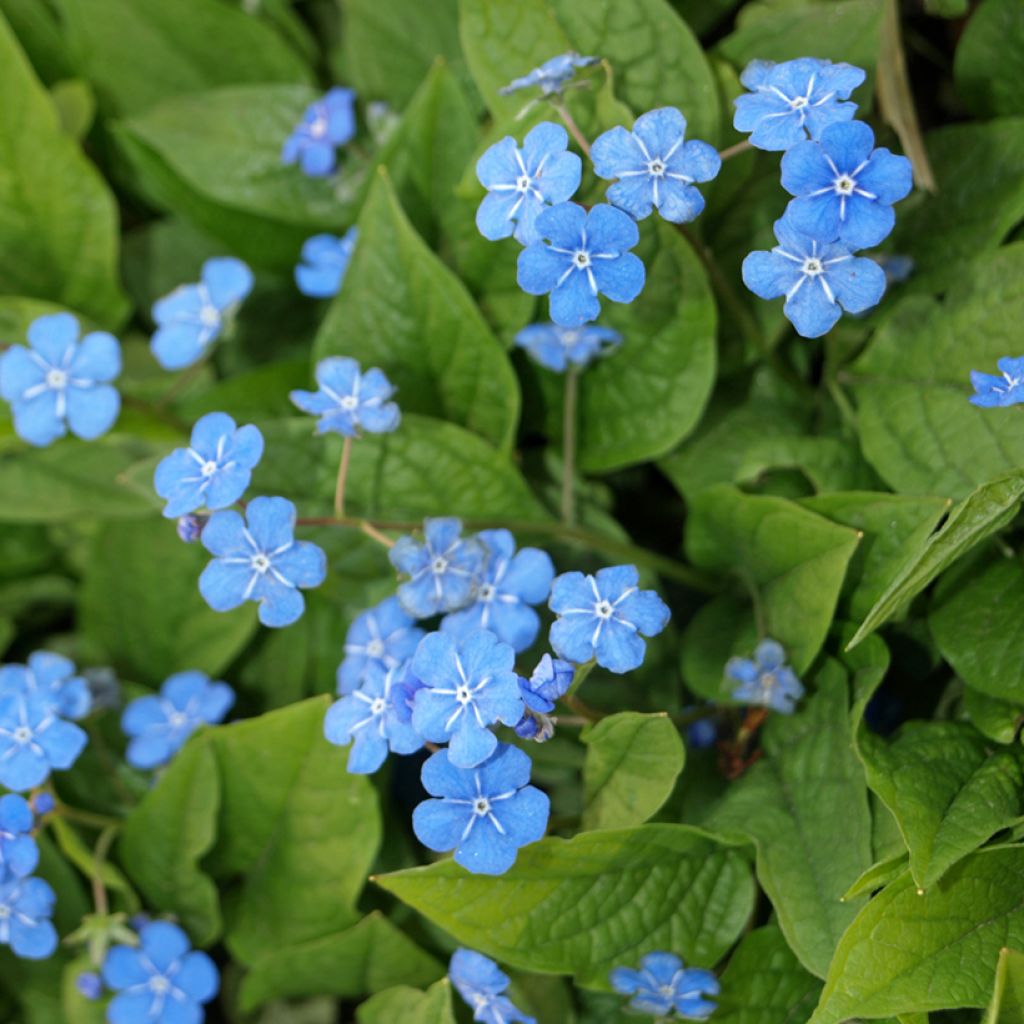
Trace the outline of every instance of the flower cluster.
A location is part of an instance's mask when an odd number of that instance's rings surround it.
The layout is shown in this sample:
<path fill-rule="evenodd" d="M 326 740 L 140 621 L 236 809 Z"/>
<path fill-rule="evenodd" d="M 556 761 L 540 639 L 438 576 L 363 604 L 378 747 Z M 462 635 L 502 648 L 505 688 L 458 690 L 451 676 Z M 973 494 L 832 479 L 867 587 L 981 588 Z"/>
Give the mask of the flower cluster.
<path fill-rule="evenodd" d="M 51 920 L 56 899 L 54 891 L 46 881 L 32 875 L 38 864 L 39 852 L 32 833 L 36 820 L 31 805 L 21 795 L 7 794 L 0 798 L 0 946 L 7 946 L 19 959 L 47 959 L 56 950 L 58 937 Z"/>

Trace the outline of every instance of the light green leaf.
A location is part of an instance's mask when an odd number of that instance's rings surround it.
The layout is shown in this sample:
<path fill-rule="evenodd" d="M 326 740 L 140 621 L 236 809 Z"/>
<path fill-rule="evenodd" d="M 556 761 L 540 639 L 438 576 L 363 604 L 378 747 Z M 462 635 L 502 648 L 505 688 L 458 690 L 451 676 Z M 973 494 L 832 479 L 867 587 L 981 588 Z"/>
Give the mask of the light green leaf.
<path fill-rule="evenodd" d="M 442 979 L 425 992 L 403 986 L 389 989 L 379 993 L 361 1005 L 356 1012 L 356 1024 L 393 1024 L 397 1021 L 407 1024 L 456 1024 L 452 1009 L 451 983 L 446 979 Z"/>
<path fill-rule="evenodd" d="M 78 991 L 76 980 L 82 972 L 95 970 L 95 966 L 87 955 L 82 955 L 69 963 L 64 968 L 61 980 L 61 1001 L 65 1019 L 64 1024 L 104 1024 L 106 1017 L 103 1000 L 88 1000 Z"/>
<path fill-rule="evenodd" d="M 6 19 L 39 77 L 48 85 L 70 78 L 74 75 L 66 45 L 56 13 L 49 3 L 32 0 L 0 0 L 0 12 Z"/>
<path fill-rule="evenodd" d="M 608 989 L 608 973 L 614 966 L 636 962 L 647 951 L 670 948 L 692 965 L 712 966 L 736 940 L 753 907 L 753 882 L 742 854 L 705 833 L 685 826 L 654 824 L 631 829 L 588 832 L 567 841 L 552 837 L 522 849 L 514 867 L 498 878 L 472 875 L 451 861 L 377 877 L 376 882 L 453 935 L 461 943 L 523 970 L 573 974 L 581 986 Z"/>
<path fill-rule="evenodd" d="M 993 994 L 983 1024 L 1020 1024 L 1024 1019 L 1024 954 L 1008 948 L 1004 948 L 1000 951 Z"/>
<path fill-rule="evenodd" d="M 129 913 L 139 910 L 139 901 L 134 891 L 122 872 L 109 860 L 99 861 L 72 825 L 59 816 L 55 816 L 50 825 L 55 839 L 63 855 L 78 868 L 86 878 L 99 877 L 106 889 L 115 891 L 124 896 Z"/>
<path fill-rule="evenodd" d="M 957 45 L 954 69 L 958 95 L 978 116 L 1009 115 L 1021 113 L 1019 93 L 1013 86 L 1024 79 L 1024 7 L 1015 0 L 983 0 L 973 13 Z"/>
<path fill-rule="evenodd" d="M 964 709 L 968 718 L 977 729 L 990 739 L 1002 744 L 1007 744 L 1013 742 L 1024 721 L 1024 703 L 1006 701 L 989 695 L 968 685 L 964 693 Z"/>
<path fill-rule="evenodd" d="M 580 738 L 588 748 L 584 769 L 584 800 L 583 829 L 619 828 L 643 823 L 657 812 L 670 795 L 684 764 L 685 752 L 679 732 L 667 714 L 643 714 L 623 712 L 605 718 L 583 730 Z"/>
<path fill-rule="evenodd" d="M 909 853 L 903 848 L 902 850 L 874 864 L 869 868 L 853 883 L 842 897 L 844 901 L 851 900 L 859 896 L 872 894 L 900 876 L 907 870 L 909 859 Z M 883 814 L 889 814 L 883 807 Z"/>

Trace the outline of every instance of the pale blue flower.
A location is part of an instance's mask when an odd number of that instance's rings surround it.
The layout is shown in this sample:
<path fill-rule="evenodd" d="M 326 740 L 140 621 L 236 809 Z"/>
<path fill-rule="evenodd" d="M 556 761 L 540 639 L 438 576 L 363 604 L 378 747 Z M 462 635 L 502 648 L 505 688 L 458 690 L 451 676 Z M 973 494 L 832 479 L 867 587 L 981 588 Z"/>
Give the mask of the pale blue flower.
<path fill-rule="evenodd" d="M 705 1020 L 714 1012 L 717 1004 L 704 997 L 717 995 L 720 990 L 719 982 L 712 972 L 696 968 L 686 968 L 679 958 L 669 953 L 655 952 L 642 957 L 640 970 L 624 967 L 615 968 L 610 975 L 612 986 L 620 993 L 633 996 L 628 1006 L 633 1010 L 660 1018 L 668 1016 L 674 1012 L 683 1020 Z"/>
<path fill-rule="evenodd" d="M 15 878 L 0 882 L 0 945 L 7 945 L 18 958 L 34 960 L 48 959 L 56 950 L 59 939 L 51 920 L 56 900 L 55 893 L 48 883 L 37 877 Z"/>
<path fill-rule="evenodd" d="M 0 881 L 27 877 L 35 870 L 39 857 L 38 847 L 31 834 L 35 821 L 32 806 L 21 796 L 14 794 L 0 795 Z"/>
<path fill-rule="evenodd" d="M 358 237 L 358 229 L 354 226 L 342 237 L 329 234 L 318 234 L 307 239 L 301 250 L 301 262 L 295 267 L 295 279 L 300 292 L 312 298 L 329 298 L 340 292 Z"/>
<path fill-rule="evenodd" d="M 473 1012 L 473 1020 L 482 1024 L 535 1024 L 535 1019 L 520 1012 L 504 994 L 510 985 L 510 980 L 498 967 L 495 962 L 477 952 L 460 948 L 453 953 L 449 966 L 449 977 L 462 998 Z"/>
<path fill-rule="evenodd" d="M 397 598 L 392 596 L 356 617 L 349 628 L 345 641 L 345 656 L 337 671 L 337 688 L 340 695 L 348 694 L 359 687 L 368 668 L 375 665 L 385 670 L 397 667 L 412 657 L 424 631 L 414 625 L 414 620 L 404 612 Z"/>
<path fill-rule="evenodd" d="M 575 52 L 571 51 L 552 58 L 522 77 L 514 79 L 511 83 L 499 89 L 499 95 L 505 95 L 538 85 L 544 97 L 560 93 L 575 75 L 576 70 L 596 64 L 601 59 L 595 56 L 582 56 Z"/>
<path fill-rule="evenodd" d="M 306 108 L 302 118 L 283 145 L 281 159 L 285 165 L 299 164 L 305 174 L 312 177 L 323 177 L 331 174 L 336 165 L 336 149 L 346 144 L 355 134 L 356 127 L 354 90 L 335 86 Z"/>
<path fill-rule="evenodd" d="M 17 692 L 39 694 L 46 700 L 57 714 L 64 718 L 79 719 L 87 715 L 92 706 L 92 697 L 88 683 L 84 677 L 78 674 L 74 664 L 70 659 L 52 652 L 38 651 L 29 656 L 27 665 L 10 664 L 0 667 L 0 696 Z"/>
<path fill-rule="evenodd" d="M 371 368 L 362 374 L 358 361 L 347 357 L 328 357 L 318 363 L 315 374 L 319 389 L 315 392 L 294 389 L 290 394 L 291 401 L 303 411 L 318 417 L 317 433 L 335 432 L 347 436 L 357 436 L 359 432 L 378 433 L 395 431 L 400 424 L 400 410 L 396 403 L 390 401 L 396 390 L 379 368 Z"/>
<path fill-rule="evenodd" d="M 607 353 L 621 344 L 622 336 L 611 328 L 595 325 L 585 325 L 572 328 L 562 327 L 553 323 L 542 324 L 538 323 L 522 328 L 515 337 L 515 343 L 526 350 L 536 362 L 548 369 L 557 372 L 564 372 L 568 367 L 583 368 L 599 356 Z"/>
<path fill-rule="evenodd" d="M 804 693 L 804 687 L 793 671 L 785 663 L 785 651 L 779 643 L 769 638 L 758 643 L 753 660 L 742 658 L 731 658 L 726 665 L 725 672 L 728 677 L 738 683 L 731 695 L 734 700 L 768 707 L 781 713 L 790 714 Z"/>
<path fill-rule="evenodd" d="M 971 370 L 971 380 L 976 392 L 970 399 L 971 403 L 980 407 L 1005 407 L 1024 403 L 1024 357 L 1002 357 L 996 362 L 1001 375 L 992 375 Z"/>
<path fill-rule="evenodd" d="M 0 784 L 16 793 L 32 789 L 43 783 L 54 769 L 63 770 L 70 768 L 85 747 L 89 737 L 80 727 L 59 717 L 50 696 L 39 692 L 25 692 L 14 690 L 0 696 Z"/>

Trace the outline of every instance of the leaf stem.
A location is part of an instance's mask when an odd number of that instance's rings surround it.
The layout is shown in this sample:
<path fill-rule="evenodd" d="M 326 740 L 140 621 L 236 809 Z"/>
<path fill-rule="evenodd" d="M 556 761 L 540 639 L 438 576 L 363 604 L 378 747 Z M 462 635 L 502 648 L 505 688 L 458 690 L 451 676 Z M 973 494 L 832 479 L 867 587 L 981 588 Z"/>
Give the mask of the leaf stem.
<path fill-rule="evenodd" d="M 334 497 L 334 510 L 336 519 L 342 519 L 344 514 L 344 503 L 347 478 L 352 446 L 352 436 L 345 436 L 339 464 Z"/>
<path fill-rule="evenodd" d="M 572 526 L 575 519 L 575 479 L 576 434 L 578 385 L 578 370 L 571 365 L 566 371 L 563 404 L 563 455 L 561 501 L 561 518 L 566 525 Z"/>

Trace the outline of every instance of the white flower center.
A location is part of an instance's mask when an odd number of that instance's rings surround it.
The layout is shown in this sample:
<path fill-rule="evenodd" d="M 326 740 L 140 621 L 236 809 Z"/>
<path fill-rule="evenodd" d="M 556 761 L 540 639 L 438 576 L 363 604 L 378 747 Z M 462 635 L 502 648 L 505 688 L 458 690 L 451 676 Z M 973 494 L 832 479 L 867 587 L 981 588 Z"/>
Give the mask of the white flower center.
<path fill-rule="evenodd" d="M 489 801 L 484 797 L 478 797 L 475 801 L 473 807 L 475 813 L 481 817 L 487 815 L 490 811 L 491 807 Z"/>
<path fill-rule="evenodd" d="M 455 696 L 457 701 L 462 704 L 465 705 L 471 702 L 472 696 L 468 687 L 464 685 L 461 685 L 457 687 Z"/>
<path fill-rule="evenodd" d="M 478 596 L 479 601 L 490 602 L 494 599 L 496 592 L 494 585 L 490 583 L 484 583 L 479 587 Z"/>
<path fill-rule="evenodd" d="M 200 311 L 199 318 L 200 322 L 204 327 L 211 328 L 218 326 L 220 322 L 220 314 L 214 306 L 210 305 L 204 305 Z"/>
<path fill-rule="evenodd" d="M 353 395 L 346 395 L 341 397 L 339 405 L 340 404 L 341 408 L 347 411 L 355 410 L 358 406 L 358 399 Z"/>
<path fill-rule="evenodd" d="M 251 561 L 251 567 L 257 572 L 263 574 L 269 570 L 271 563 L 269 558 L 264 553 L 259 553 L 252 556 Z"/>
<path fill-rule="evenodd" d="M 160 995 L 165 994 L 170 990 L 171 986 L 167 978 L 161 975 L 156 975 L 150 979 L 148 984 L 151 991 L 155 994 Z"/>
<path fill-rule="evenodd" d="M 328 125 L 327 119 L 319 114 L 309 127 L 309 133 L 313 138 L 318 139 L 322 138 L 327 135 Z"/>
<path fill-rule="evenodd" d="M 178 711 L 174 711 L 168 717 L 168 721 L 172 728 L 183 728 L 188 722 L 188 717 L 184 712 Z"/>
<path fill-rule="evenodd" d="M 15 742 L 21 745 L 27 745 L 32 739 L 33 735 L 32 730 L 25 726 L 19 726 L 13 730 L 13 738 Z"/>
<path fill-rule="evenodd" d="M 201 473 L 204 478 L 212 477 L 218 468 L 218 463 L 213 460 L 207 460 L 201 467 Z"/>
<path fill-rule="evenodd" d="M 591 264 L 591 259 L 588 252 L 584 250 L 577 250 L 573 256 L 573 262 L 578 269 L 583 269 L 588 268 Z"/>
<path fill-rule="evenodd" d="M 595 605 L 594 610 L 596 615 L 602 619 L 610 619 L 613 613 L 613 606 L 606 600 L 602 600 Z"/>
<path fill-rule="evenodd" d="M 448 561 L 443 557 L 438 555 L 434 560 L 431 566 L 431 570 L 435 575 L 440 575 L 446 572 L 448 567 Z"/>
<path fill-rule="evenodd" d="M 68 375 L 64 370 L 53 368 L 47 372 L 45 380 L 47 387 L 56 390 L 64 389 L 67 385 L 68 379 Z"/>
<path fill-rule="evenodd" d="M 516 182 L 516 190 L 521 193 L 525 193 L 530 190 L 531 182 L 530 177 L 524 174 L 519 177 Z"/>
<path fill-rule="evenodd" d="M 804 274 L 813 277 L 820 275 L 824 270 L 822 262 L 818 257 L 807 257 L 804 261 L 802 270 Z"/>
<path fill-rule="evenodd" d="M 366 645 L 366 652 L 369 657 L 377 659 L 382 658 L 385 652 L 385 647 L 383 641 L 379 639 L 373 639 Z"/>
<path fill-rule="evenodd" d="M 375 716 L 381 715 L 385 711 L 386 703 L 382 697 L 377 697 L 372 700 L 370 707 L 371 714 Z"/>
<path fill-rule="evenodd" d="M 836 192 L 845 196 L 852 195 L 856 182 L 848 175 L 842 175 L 835 181 L 834 185 Z"/>
<path fill-rule="evenodd" d="M 664 175 L 666 167 L 663 161 L 659 158 L 655 158 L 650 161 L 648 165 L 648 170 L 650 174 L 656 177 L 660 177 Z"/>
<path fill-rule="evenodd" d="M 670 985 L 666 984 L 659 987 L 659 993 L 666 998 L 672 998 L 675 994 L 675 989 Z"/>
<path fill-rule="evenodd" d="M 788 101 L 792 109 L 797 110 L 805 107 L 808 103 L 808 97 L 804 96 L 798 96 Z"/>

